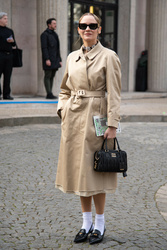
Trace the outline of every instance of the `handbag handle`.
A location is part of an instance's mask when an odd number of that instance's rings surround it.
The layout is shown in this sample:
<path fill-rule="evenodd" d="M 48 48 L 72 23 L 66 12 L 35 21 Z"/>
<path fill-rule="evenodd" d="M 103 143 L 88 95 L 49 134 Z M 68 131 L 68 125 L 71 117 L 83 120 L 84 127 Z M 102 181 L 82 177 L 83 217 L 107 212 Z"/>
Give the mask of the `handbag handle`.
<path fill-rule="evenodd" d="M 101 150 L 102 149 L 104 149 L 108 150 L 107 145 L 107 138 L 105 138 L 103 142 Z M 118 151 L 120 151 L 120 147 L 117 139 L 115 136 L 114 141 L 114 149 L 116 149 L 116 145 L 117 143 Z M 105 148 L 104 147 L 105 144 Z"/>

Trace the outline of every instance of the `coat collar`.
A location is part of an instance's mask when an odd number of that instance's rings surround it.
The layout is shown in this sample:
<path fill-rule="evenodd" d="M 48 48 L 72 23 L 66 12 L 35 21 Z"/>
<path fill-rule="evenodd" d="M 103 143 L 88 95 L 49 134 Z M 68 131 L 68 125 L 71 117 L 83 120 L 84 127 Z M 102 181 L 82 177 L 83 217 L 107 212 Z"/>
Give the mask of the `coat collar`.
<path fill-rule="evenodd" d="M 49 33 L 53 33 L 54 32 L 55 34 L 55 31 L 48 28 L 45 30 Z"/>
<path fill-rule="evenodd" d="M 91 60 L 92 60 L 97 56 L 95 55 L 99 54 L 103 47 L 99 41 L 98 43 L 93 49 L 88 52 L 89 53 L 84 54 L 83 51 L 82 46 L 76 55 L 76 62 L 80 60 L 81 58 L 85 58 L 86 57 Z"/>

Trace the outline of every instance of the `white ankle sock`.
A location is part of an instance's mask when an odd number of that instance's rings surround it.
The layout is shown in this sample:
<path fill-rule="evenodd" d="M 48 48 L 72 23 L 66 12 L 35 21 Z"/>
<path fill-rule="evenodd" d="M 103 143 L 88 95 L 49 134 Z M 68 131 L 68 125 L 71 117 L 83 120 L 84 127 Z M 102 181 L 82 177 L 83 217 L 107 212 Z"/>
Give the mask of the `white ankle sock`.
<path fill-rule="evenodd" d="M 94 229 L 96 229 L 100 231 L 102 236 L 104 232 L 105 222 L 104 218 L 104 214 L 96 214 L 95 219 L 95 225 Z"/>
<path fill-rule="evenodd" d="M 86 231 L 87 234 L 90 228 L 91 228 L 92 222 L 92 212 L 83 212 L 83 222 L 82 229 L 85 229 Z"/>

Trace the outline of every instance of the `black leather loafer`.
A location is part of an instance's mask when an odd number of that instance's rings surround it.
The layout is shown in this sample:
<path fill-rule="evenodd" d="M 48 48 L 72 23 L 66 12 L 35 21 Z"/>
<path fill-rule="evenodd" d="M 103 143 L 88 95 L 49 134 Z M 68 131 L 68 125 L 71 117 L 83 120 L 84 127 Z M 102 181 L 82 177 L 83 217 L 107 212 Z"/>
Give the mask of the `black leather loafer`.
<path fill-rule="evenodd" d="M 47 93 L 46 99 L 57 99 L 57 96 L 55 96 L 51 93 L 49 93 L 48 95 Z"/>
<path fill-rule="evenodd" d="M 6 100 L 13 100 L 14 98 L 9 95 L 10 96 L 4 96 L 3 99 Z"/>
<path fill-rule="evenodd" d="M 91 234 L 89 238 L 89 243 L 92 244 L 100 243 L 103 239 L 105 231 L 107 230 L 105 229 L 104 228 L 104 232 L 102 236 L 101 233 L 99 230 L 95 229 Z"/>
<path fill-rule="evenodd" d="M 91 226 L 91 227 L 88 232 L 87 234 L 85 229 L 80 229 L 80 230 L 76 236 L 75 237 L 74 241 L 75 243 L 79 243 L 83 242 L 87 240 L 88 234 L 92 233 L 93 229 L 93 222 Z"/>

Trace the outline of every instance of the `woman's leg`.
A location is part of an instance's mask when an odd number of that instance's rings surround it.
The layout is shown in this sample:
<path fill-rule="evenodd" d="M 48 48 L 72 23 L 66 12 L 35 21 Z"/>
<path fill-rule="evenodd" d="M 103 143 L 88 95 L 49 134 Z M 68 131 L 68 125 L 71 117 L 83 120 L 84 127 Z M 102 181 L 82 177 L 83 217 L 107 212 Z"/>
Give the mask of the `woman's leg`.
<path fill-rule="evenodd" d="M 80 196 L 82 210 L 83 216 L 83 222 L 82 227 L 78 233 L 75 237 L 74 242 L 77 243 L 84 242 L 87 238 L 89 233 L 91 233 L 93 231 L 92 216 L 91 208 L 92 204 L 92 196 L 88 197 L 86 197 Z"/>
<path fill-rule="evenodd" d="M 100 231 L 101 235 L 103 235 L 105 228 L 104 212 L 105 204 L 106 195 L 105 193 L 101 193 L 101 194 L 94 195 L 93 197 L 96 211 L 95 222 L 95 226 L 94 228 Z"/>
<path fill-rule="evenodd" d="M 106 195 L 105 193 L 101 193 L 93 196 L 96 212 L 96 214 L 102 214 L 104 213 L 105 203 Z"/>
<path fill-rule="evenodd" d="M 92 204 L 92 196 L 88 197 L 86 197 L 80 196 L 82 211 L 83 212 L 91 212 Z"/>
<path fill-rule="evenodd" d="M 84 197 L 82 196 L 80 197 L 82 210 L 83 216 L 83 222 L 82 229 L 85 229 L 86 231 L 87 234 L 90 229 L 92 225 L 92 210 L 91 212 L 92 206 L 92 196 L 88 197 Z"/>

